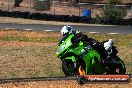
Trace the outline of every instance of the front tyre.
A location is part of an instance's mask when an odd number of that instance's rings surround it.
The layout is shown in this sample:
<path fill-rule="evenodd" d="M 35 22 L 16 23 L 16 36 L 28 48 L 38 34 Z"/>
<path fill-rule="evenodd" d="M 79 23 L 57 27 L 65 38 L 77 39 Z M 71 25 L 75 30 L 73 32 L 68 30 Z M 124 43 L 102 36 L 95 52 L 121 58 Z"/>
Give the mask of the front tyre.
<path fill-rule="evenodd" d="M 81 85 L 85 83 L 86 82 L 86 78 L 84 76 L 80 76 L 79 78 L 78 76 L 77 82 L 80 86 Z"/>
<path fill-rule="evenodd" d="M 70 60 L 63 60 L 62 63 L 62 69 L 65 75 L 68 76 L 75 76 L 74 65 L 74 63 Z"/>

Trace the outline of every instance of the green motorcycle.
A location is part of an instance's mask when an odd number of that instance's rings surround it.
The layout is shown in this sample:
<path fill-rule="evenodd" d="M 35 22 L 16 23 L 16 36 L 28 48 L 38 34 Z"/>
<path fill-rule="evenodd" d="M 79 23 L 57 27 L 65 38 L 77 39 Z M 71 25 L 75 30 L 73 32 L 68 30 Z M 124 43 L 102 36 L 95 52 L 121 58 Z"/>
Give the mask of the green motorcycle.
<path fill-rule="evenodd" d="M 91 45 L 82 41 L 81 40 L 78 44 L 74 45 L 73 42 L 75 38 L 75 34 L 73 33 L 70 34 L 62 38 L 58 45 L 58 48 L 56 53 L 57 57 L 61 59 L 62 63 L 62 69 L 63 71 L 66 76 L 72 76 L 81 75 L 81 71 L 85 72 L 86 76 L 88 74 L 125 74 L 126 70 L 125 65 L 121 59 L 115 54 L 117 54 L 116 50 L 114 46 L 112 48 L 114 52 L 113 52 L 109 55 L 112 59 L 110 60 L 102 59 L 98 51 L 94 49 L 93 48 Z"/>

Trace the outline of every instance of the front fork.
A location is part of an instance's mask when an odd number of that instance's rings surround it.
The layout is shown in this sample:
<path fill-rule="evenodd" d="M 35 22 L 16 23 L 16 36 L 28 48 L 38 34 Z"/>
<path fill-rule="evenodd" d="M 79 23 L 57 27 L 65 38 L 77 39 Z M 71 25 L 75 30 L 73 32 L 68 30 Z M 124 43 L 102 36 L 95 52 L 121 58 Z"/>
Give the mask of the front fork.
<path fill-rule="evenodd" d="M 80 75 L 80 71 L 81 71 L 85 72 L 82 74 L 85 74 L 86 70 L 85 62 L 84 64 L 82 61 L 82 63 L 78 61 L 77 61 L 75 62 L 74 63 L 74 70 L 76 74 L 76 75 Z"/>

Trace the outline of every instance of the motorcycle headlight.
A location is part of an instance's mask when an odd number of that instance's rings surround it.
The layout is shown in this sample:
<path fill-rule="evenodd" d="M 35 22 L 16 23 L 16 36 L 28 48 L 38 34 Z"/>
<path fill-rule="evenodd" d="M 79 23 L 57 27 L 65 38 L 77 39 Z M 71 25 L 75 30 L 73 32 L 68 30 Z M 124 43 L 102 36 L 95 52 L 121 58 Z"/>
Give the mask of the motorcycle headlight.
<path fill-rule="evenodd" d="M 59 47 L 56 53 L 57 54 L 61 53 L 61 51 L 62 53 L 65 47 L 65 45 L 63 45 Z"/>
<path fill-rule="evenodd" d="M 59 53 L 60 52 L 56 52 L 57 56 Z"/>

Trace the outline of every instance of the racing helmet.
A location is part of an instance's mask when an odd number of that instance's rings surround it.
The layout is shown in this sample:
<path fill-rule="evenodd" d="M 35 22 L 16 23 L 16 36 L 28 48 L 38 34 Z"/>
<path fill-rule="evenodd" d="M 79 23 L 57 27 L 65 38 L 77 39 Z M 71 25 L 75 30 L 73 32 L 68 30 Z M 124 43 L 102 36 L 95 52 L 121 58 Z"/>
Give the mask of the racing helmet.
<path fill-rule="evenodd" d="M 70 26 L 63 26 L 63 28 L 61 30 L 61 34 L 64 36 L 73 32 L 73 28 Z"/>

